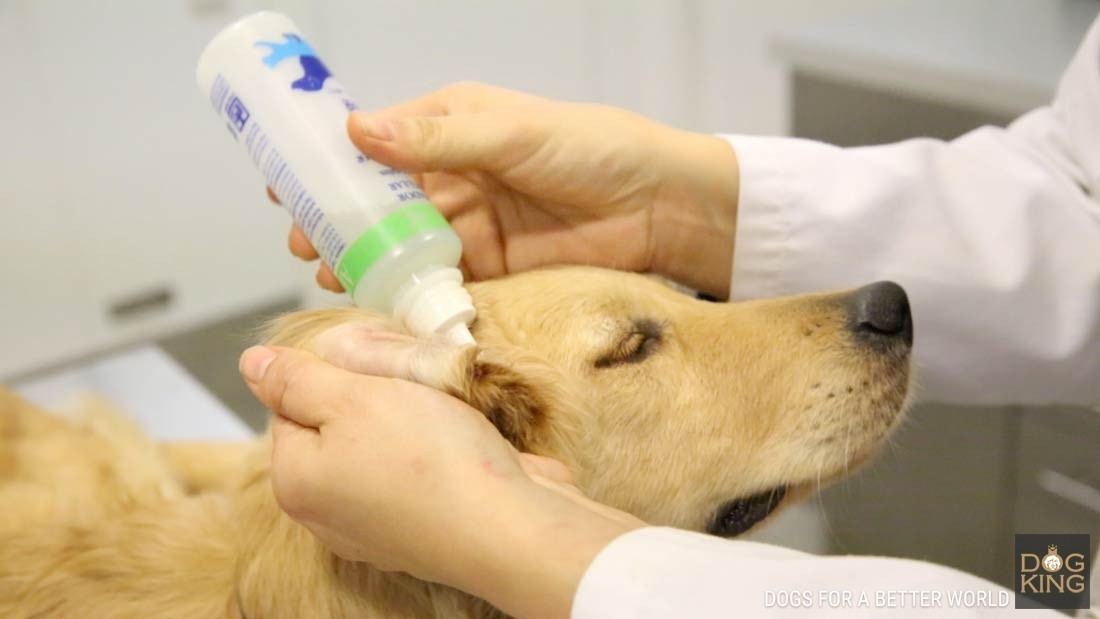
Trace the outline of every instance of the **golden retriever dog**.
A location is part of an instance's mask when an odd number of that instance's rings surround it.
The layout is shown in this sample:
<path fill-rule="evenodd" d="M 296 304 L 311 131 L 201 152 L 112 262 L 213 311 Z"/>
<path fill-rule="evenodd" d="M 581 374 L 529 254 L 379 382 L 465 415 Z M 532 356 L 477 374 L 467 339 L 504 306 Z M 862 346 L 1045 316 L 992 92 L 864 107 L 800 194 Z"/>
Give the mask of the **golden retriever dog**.
<path fill-rule="evenodd" d="M 423 348 L 432 361 L 416 364 L 410 378 L 447 391 L 479 409 L 520 449 L 563 460 L 587 495 L 651 522 L 732 537 L 747 531 L 776 510 L 867 460 L 897 423 L 907 402 L 912 325 L 905 293 L 895 284 L 880 283 L 848 292 L 729 304 L 698 301 L 648 277 L 579 266 L 536 271 L 468 286 L 479 312 L 472 329 L 478 345 L 460 349 L 431 341 Z M 500 614 L 484 602 L 449 588 L 337 558 L 278 508 L 269 484 L 269 440 L 244 444 L 156 445 L 103 405 L 93 402 L 80 420 L 49 416 L 6 392 L 0 404 L 0 617 L 130 618 L 488 617 Z M 293 313 L 273 323 L 269 342 L 308 349 L 320 336 L 368 346 L 382 329 L 400 330 L 378 316 L 349 308 Z"/>

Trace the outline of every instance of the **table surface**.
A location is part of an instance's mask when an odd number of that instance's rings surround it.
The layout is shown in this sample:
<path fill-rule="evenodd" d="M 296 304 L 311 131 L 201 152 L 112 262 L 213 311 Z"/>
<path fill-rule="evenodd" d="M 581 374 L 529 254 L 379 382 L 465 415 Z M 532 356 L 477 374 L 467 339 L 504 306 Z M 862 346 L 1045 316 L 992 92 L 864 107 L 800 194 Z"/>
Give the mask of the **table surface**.
<path fill-rule="evenodd" d="M 115 405 L 153 438 L 159 440 L 245 440 L 255 435 L 244 423 L 167 354 L 156 346 L 144 346 L 100 357 L 87 363 L 12 385 L 17 392 L 48 410 L 62 410 L 66 403 L 84 393 L 91 393 L 102 397 Z"/>
<path fill-rule="evenodd" d="M 868 86 L 913 94 L 938 101 L 1015 115 L 1049 102 L 1060 76 L 1100 8 L 1097 0 L 923 0 L 859 12 L 783 31 L 774 41 L 774 49 L 783 60 L 798 70 Z"/>

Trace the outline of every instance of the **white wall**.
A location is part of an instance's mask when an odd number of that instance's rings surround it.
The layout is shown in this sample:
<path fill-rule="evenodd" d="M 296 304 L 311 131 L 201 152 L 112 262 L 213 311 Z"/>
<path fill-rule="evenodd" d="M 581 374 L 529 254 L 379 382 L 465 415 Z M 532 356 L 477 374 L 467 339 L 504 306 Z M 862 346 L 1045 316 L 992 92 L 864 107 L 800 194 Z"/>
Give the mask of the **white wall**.
<path fill-rule="evenodd" d="M 853 11 L 885 6 L 901 0 L 560 0 L 556 2 L 448 2 L 413 0 L 398 3 L 369 0 L 327 0 L 320 2 L 284 0 L 282 5 L 298 19 L 312 23 L 334 70 L 359 96 L 366 107 L 385 105 L 424 93 L 456 80 L 478 80 L 554 97 L 596 101 L 630 108 L 665 122 L 693 130 L 781 134 L 787 133 L 787 85 L 785 69 L 771 51 L 768 43 L 779 30 Z"/>
<path fill-rule="evenodd" d="M 772 135 L 789 133 L 788 110 L 789 95 L 786 69 L 771 51 L 770 42 L 779 31 L 806 23 L 841 16 L 850 11 L 877 10 L 903 0 L 700 0 L 698 119 L 692 128 L 705 131 Z"/>
<path fill-rule="evenodd" d="M 284 252 L 285 215 L 265 204 L 261 182 L 194 88 L 194 62 L 207 39 L 237 16 L 264 7 L 287 11 L 302 25 L 332 69 L 367 108 L 391 104 L 458 80 L 475 79 L 561 98 L 597 101 L 625 106 L 670 123 L 693 129 L 777 133 L 785 130 L 785 83 L 782 70 L 766 50 L 770 34 L 787 24 L 871 4 L 871 0 L 767 0 L 724 3 L 700 0 L 514 2 L 504 0 L 383 2 L 379 0 L 121 0 L 95 3 L 66 0 L 5 0 L 0 3 L 0 67 L 6 82 L 0 102 L 1 149 L 0 286 L 0 378 L 134 341 L 182 330 L 302 290 L 302 269 Z M 162 288 L 172 293 L 171 303 L 125 320 L 113 318 L 109 308 L 121 301 Z"/>

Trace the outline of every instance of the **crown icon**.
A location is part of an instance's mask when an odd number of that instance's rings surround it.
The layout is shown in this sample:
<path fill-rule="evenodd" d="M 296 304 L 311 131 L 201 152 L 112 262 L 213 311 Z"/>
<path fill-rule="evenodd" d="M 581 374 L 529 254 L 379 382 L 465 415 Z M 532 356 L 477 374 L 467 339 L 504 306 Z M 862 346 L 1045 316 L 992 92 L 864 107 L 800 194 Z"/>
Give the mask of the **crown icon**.
<path fill-rule="evenodd" d="M 1049 545 L 1047 550 L 1051 553 L 1057 553 L 1058 547 L 1057 545 Z"/>

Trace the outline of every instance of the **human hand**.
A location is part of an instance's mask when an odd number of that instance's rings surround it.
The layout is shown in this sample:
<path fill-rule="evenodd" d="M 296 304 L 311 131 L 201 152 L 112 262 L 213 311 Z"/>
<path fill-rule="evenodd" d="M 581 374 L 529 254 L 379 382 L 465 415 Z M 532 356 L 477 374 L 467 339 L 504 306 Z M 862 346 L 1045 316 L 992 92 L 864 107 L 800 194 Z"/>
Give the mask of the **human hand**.
<path fill-rule="evenodd" d="M 341 344 L 348 338 L 321 338 L 313 348 L 327 361 L 301 350 L 253 347 L 241 357 L 241 373 L 257 398 L 276 413 L 273 429 L 272 482 L 279 505 L 338 555 L 462 589 L 516 616 L 568 616 L 576 586 L 591 560 L 611 539 L 643 524 L 628 514 L 591 502 L 576 489 L 565 466 L 554 460 L 517 452 L 477 410 L 435 389 L 407 381 L 355 373 L 370 372 L 396 376 L 427 376 L 446 365 L 453 348 L 423 348 L 420 341 L 387 333 L 365 348 L 360 337 L 353 349 Z"/>
<path fill-rule="evenodd" d="M 348 134 L 362 152 L 379 162 L 411 173 L 464 241 L 464 268 L 476 280 L 558 263 L 587 264 L 634 271 L 652 271 L 715 295 L 728 296 L 738 184 L 737 161 L 732 149 L 722 138 L 673 129 L 624 110 L 600 105 L 560 102 L 480 84 L 458 84 L 373 114 L 353 113 L 348 120 Z M 318 257 L 302 230 L 293 228 L 288 241 L 292 252 L 305 260 Z M 321 266 L 317 281 L 327 289 L 342 289 L 328 267 Z"/>

